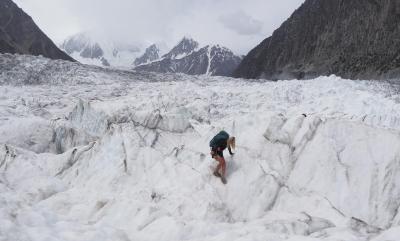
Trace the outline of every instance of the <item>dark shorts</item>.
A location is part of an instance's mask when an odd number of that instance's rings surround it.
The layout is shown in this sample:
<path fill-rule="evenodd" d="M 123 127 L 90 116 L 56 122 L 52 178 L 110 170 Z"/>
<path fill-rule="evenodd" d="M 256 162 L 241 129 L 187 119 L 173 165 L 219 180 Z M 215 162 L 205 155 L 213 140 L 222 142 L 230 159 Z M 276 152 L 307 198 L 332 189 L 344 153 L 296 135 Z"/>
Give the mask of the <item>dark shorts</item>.
<path fill-rule="evenodd" d="M 223 151 L 221 150 L 217 150 L 219 149 L 215 147 L 211 147 L 211 151 L 214 152 L 214 155 L 212 155 L 212 158 L 214 158 L 214 156 L 219 155 L 217 156 L 224 157 L 223 155 Z"/>

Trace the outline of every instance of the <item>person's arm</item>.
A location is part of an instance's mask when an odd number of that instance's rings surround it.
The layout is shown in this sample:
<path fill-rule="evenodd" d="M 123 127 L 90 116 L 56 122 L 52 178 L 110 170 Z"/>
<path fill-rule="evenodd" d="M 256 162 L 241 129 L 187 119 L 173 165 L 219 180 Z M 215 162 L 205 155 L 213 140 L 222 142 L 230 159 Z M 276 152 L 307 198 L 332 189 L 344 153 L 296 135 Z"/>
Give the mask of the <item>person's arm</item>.
<path fill-rule="evenodd" d="M 228 150 L 230 154 L 230 155 L 234 155 L 234 153 L 232 151 L 230 146 L 229 145 Z"/>

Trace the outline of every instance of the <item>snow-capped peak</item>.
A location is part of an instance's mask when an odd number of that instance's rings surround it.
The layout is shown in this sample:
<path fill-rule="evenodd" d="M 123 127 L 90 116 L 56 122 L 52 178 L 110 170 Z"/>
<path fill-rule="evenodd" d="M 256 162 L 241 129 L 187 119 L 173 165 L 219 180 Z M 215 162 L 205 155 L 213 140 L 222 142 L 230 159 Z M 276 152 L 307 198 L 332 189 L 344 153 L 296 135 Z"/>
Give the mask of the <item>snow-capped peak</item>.
<path fill-rule="evenodd" d="M 61 45 L 60 48 L 64 50 L 71 56 L 82 63 L 104 66 L 129 67 L 132 65 L 132 60 L 136 58 L 140 53 L 140 47 L 136 44 L 132 44 L 120 43 L 103 35 L 89 32 L 83 32 L 67 38 Z"/>
<path fill-rule="evenodd" d="M 90 38 L 88 34 L 84 33 L 80 33 L 66 39 L 61 45 L 60 48 L 61 48 L 66 51 L 66 53 L 70 54 L 70 55 L 74 53 L 75 52 L 84 52 L 86 48 L 90 47 L 89 48 L 94 46 L 95 45 L 99 46 L 98 45 L 97 43 L 93 43 L 92 39 Z M 96 55 L 97 54 L 93 55 L 96 56 Z M 96 58 L 98 57 L 93 57 Z"/>
<path fill-rule="evenodd" d="M 184 37 L 172 50 L 163 56 L 163 58 L 176 59 L 184 57 L 190 54 L 195 51 L 199 47 L 199 43 L 191 38 L 187 37 Z"/>
<path fill-rule="evenodd" d="M 134 64 L 136 66 L 143 64 L 146 64 L 158 59 L 159 59 L 160 50 L 156 44 L 153 44 L 147 48 L 146 49 L 143 55 L 135 59 Z"/>
<path fill-rule="evenodd" d="M 241 57 L 237 56 L 230 50 L 219 45 L 209 45 L 199 48 L 199 44 L 191 38 L 184 37 L 171 51 L 158 60 L 154 61 L 148 61 L 143 57 L 145 59 L 136 62 L 135 70 L 141 71 L 160 72 L 165 72 L 184 73 L 192 75 L 209 75 L 230 76 L 239 64 L 241 60 Z"/>

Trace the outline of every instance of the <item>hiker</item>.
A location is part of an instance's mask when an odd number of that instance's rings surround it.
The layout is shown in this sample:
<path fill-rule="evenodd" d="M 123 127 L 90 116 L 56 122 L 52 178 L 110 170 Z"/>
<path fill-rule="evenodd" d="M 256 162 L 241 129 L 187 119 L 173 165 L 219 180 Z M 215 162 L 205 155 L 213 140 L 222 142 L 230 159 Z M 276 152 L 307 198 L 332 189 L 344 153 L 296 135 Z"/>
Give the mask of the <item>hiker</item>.
<path fill-rule="evenodd" d="M 228 152 L 229 150 L 230 155 L 233 155 L 232 149 L 235 149 L 235 137 L 230 137 L 228 133 L 224 131 L 221 131 L 215 136 L 213 138 L 210 142 L 211 154 L 212 158 L 219 162 L 219 163 L 213 174 L 218 177 L 220 177 L 222 182 L 225 184 L 227 183 L 225 176 L 226 167 L 226 163 L 223 155 L 223 151 L 228 147 Z"/>

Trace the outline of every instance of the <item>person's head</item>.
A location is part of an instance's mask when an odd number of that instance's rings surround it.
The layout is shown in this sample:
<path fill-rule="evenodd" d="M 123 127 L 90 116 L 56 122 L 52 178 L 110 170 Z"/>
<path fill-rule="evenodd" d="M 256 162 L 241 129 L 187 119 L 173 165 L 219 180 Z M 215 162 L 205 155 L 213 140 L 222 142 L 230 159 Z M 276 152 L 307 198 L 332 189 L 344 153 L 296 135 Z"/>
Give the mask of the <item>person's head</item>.
<path fill-rule="evenodd" d="M 231 137 L 229 137 L 227 142 L 227 146 L 231 148 L 231 149 L 235 149 L 236 144 L 235 141 L 235 137 L 233 136 Z"/>

